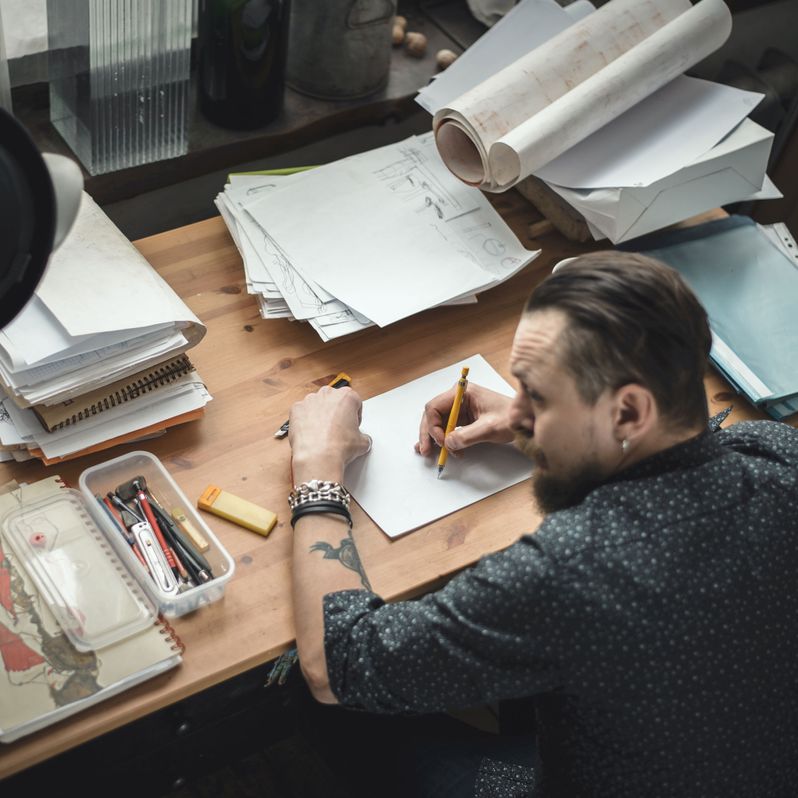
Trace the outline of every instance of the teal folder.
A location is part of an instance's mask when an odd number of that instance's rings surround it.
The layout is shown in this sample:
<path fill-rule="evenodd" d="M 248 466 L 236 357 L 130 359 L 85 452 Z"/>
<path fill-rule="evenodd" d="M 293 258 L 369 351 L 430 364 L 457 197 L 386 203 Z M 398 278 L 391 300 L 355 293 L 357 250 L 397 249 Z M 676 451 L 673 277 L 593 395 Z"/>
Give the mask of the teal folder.
<path fill-rule="evenodd" d="M 774 417 L 782 418 L 798 410 L 798 267 L 747 217 L 731 216 L 693 227 L 660 232 L 624 243 L 619 249 L 635 251 L 660 259 L 679 271 L 691 286 L 707 310 L 713 337 L 711 360 L 737 388 Z"/>

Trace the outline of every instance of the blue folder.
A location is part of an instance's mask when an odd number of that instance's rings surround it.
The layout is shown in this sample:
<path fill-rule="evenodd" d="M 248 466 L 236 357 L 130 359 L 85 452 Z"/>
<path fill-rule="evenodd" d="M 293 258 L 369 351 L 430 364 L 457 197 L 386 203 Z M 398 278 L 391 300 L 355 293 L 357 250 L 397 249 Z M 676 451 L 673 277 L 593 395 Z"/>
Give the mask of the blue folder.
<path fill-rule="evenodd" d="M 773 417 L 782 418 L 798 410 L 798 267 L 762 233 L 757 224 L 747 217 L 730 216 L 692 227 L 658 232 L 620 245 L 618 249 L 640 252 L 663 261 L 679 271 L 697 294 L 707 311 L 713 336 L 712 361 L 737 388 Z"/>

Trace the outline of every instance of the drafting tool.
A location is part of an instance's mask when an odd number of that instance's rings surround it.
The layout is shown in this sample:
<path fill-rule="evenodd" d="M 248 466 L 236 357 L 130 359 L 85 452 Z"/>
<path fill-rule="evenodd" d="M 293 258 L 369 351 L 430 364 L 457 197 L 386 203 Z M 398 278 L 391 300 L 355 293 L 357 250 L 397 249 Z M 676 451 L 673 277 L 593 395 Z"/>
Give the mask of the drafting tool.
<path fill-rule="evenodd" d="M 164 538 L 148 500 L 147 496 L 141 485 L 141 480 L 137 478 L 129 481 L 117 487 L 116 492 L 117 499 L 132 516 L 136 517 L 136 523 L 129 527 L 129 531 L 133 534 L 154 578 L 160 589 L 167 593 L 178 592 L 185 587 L 180 583 L 181 575 L 173 551 Z M 126 501 L 135 503 L 136 510 L 125 504 Z M 111 499 L 120 509 L 120 504 Z"/>
<path fill-rule="evenodd" d="M 339 372 L 333 380 L 328 383 L 328 387 L 336 388 L 345 387 L 351 385 L 351 378 L 346 372 Z M 274 437 L 281 439 L 287 436 L 289 429 L 289 422 L 287 419 L 274 434 Z"/>

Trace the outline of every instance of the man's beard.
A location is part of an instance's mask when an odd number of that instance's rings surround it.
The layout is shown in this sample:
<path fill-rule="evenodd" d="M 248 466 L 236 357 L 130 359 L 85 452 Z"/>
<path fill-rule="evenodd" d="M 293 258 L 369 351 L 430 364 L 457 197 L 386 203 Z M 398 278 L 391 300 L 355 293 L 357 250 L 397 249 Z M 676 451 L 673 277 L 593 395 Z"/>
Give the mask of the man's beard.
<path fill-rule="evenodd" d="M 516 436 L 516 444 L 526 456 L 536 464 L 531 479 L 531 484 L 533 495 L 541 511 L 547 514 L 578 505 L 597 487 L 606 479 L 606 474 L 594 459 L 581 464 L 570 473 L 559 475 L 549 473 L 547 460 L 542 450 L 522 433 Z"/>

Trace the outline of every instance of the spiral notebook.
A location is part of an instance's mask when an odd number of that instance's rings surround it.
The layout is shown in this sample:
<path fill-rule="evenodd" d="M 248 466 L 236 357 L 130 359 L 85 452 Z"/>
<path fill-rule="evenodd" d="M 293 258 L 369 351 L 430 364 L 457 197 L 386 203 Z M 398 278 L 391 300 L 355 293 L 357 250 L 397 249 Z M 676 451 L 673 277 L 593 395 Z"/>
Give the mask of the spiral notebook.
<path fill-rule="evenodd" d="M 52 405 L 41 404 L 33 406 L 33 410 L 45 428 L 51 432 L 96 416 L 105 411 L 149 394 L 172 383 L 180 377 L 194 371 L 194 367 L 187 355 L 180 355 L 155 366 L 82 395 L 68 401 Z"/>
<path fill-rule="evenodd" d="M 162 619 L 119 641 L 99 649 L 81 652 L 69 640 L 28 574 L 20 565 L 4 534 L 0 532 L 0 742 L 8 743 L 50 725 L 174 667 L 180 663 L 183 646 L 173 629 Z M 28 485 L 0 487 L 0 520 L 24 504 L 60 495 L 65 486 L 57 476 Z"/>

